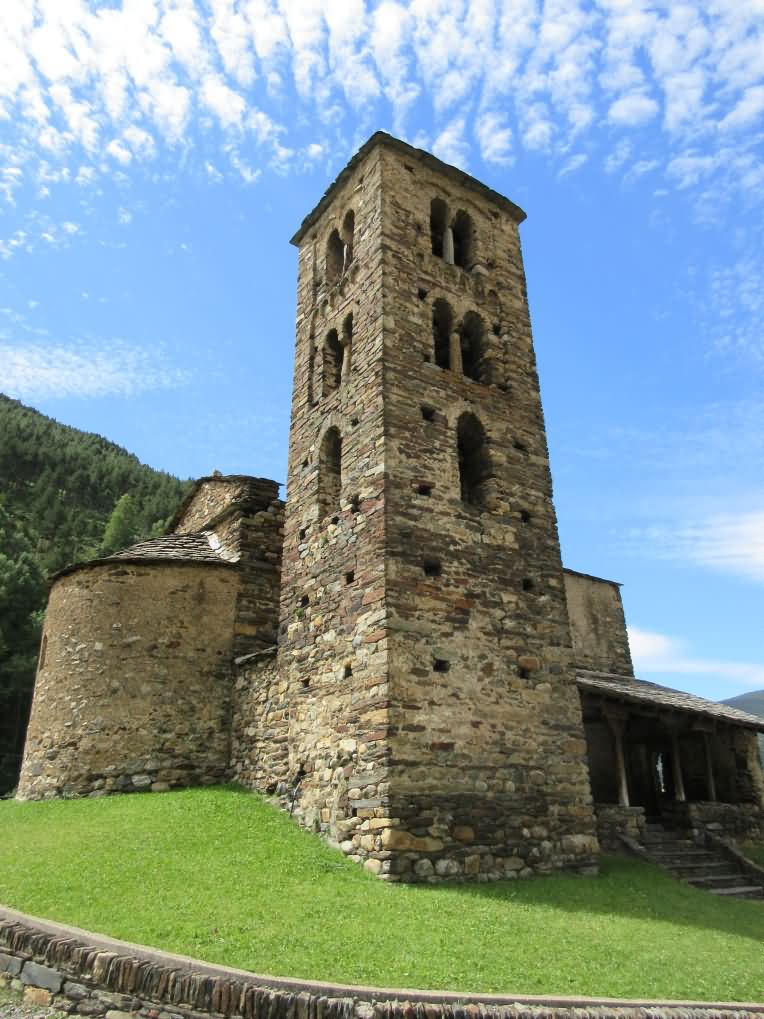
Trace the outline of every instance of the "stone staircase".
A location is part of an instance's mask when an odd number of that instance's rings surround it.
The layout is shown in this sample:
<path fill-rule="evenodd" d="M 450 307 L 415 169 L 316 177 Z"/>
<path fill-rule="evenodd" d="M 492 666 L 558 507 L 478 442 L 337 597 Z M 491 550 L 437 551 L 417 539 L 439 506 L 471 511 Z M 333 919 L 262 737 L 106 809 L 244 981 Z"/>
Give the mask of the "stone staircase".
<path fill-rule="evenodd" d="M 756 881 L 731 855 L 727 855 L 721 848 L 703 847 L 686 835 L 666 828 L 660 821 L 648 821 L 644 832 L 644 847 L 647 858 L 667 870 L 680 880 L 716 895 L 748 899 L 764 900 L 764 883 Z"/>

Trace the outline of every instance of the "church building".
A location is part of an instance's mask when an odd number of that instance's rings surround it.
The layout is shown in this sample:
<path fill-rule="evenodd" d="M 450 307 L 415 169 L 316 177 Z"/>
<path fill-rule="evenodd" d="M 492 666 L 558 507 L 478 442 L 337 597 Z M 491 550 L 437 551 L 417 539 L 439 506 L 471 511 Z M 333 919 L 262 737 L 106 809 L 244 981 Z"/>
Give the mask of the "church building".
<path fill-rule="evenodd" d="M 764 719 L 634 678 L 618 584 L 562 568 L 519 235 L 523 210 L 465 173 L 380 131 L 357 152 L 292 238 L 299 252 L 295 358 L 286 503 L 273 481 L 217 474 L 199 481 L 165 536 L 61 572 L 52 586 L 20 786 L 20 799 L 165 789 L 230 780 L 278 797 L 294 817 L 388 880 L 488 879 L 561 870 L 595 873 L 599 852 L 625 834 L 639 840 L 647 818 L 662 816 L 690 828 L 764 836 L 764 788 L 756 738 Z"/>

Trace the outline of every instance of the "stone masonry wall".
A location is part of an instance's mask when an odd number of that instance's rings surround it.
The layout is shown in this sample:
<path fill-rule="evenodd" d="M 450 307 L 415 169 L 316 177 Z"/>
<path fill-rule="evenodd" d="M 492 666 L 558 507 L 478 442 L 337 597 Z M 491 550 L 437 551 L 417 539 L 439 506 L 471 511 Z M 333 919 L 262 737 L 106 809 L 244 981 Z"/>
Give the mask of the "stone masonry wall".
<path fill-rule="evenodd" d="M 646 823 L 645 808 L 640 806 L 628 807 L 615 804 L 596 804 L 595 808 L 596 812 L 599 842 L 604 852 L 622 852 L 625 848 L 620 836 L 626 836 L 641 845 L 643 844 Z"/>
<path fill-rule="evenodd" d="M 53 585 L 46 614 L 39 666 L 18 794 L 21 799 L 103 794 L 107 792 L 167 788 L 218 781 L 225 775 L 228 759 L 232 622 L 239 581 L 235 568 L 222 564 L 136 564 L 115 561 L 81 567 L 58 578 Z"/>
<path fill-rule="evenodd" d="M 289 703 L 289 782 L 296 794 L 294 813 L 305 825 L 321 831 L 360 858 L 381 793 L 387 750 L 387 648 L 384 599 L 384 487 L 382 378 L 382 332 L 379 158 L 374 152 L 339 189 L 322 219 L 300 241 L 295 368 L 290 439 L 278 666 Z M 342 230 L 350 211 L 355 219 L 351 260 L 348 248 L 345 267 L 335 279 L 326 258 L 331 233 Z M 336 360 L 329 343 L 332 331 L 347 340 L 350 314 L 353 326 L 341 378 L 331 376 Z M 341 441 L 341 469 L 326 451 L 333 436 Z"/>
<path fill-rule="evenodd" d="M 0 991 L 6 988 L 23 994 L 27 1006 L 51 1006 L 66 1014 L 114 1019 L 197 1019 L 208 1016 L 236 1019 L 745 1019 L 764 1014 L 764 1005 L 626 1001 L 588 998 L 490 995 L 479 996 L 444 992 L 399 991 L 261 976 L 137 946 L 0 909 Z"/>
<path fill-rule="evenodd" d="M 390 632 L 390 825 L 374 844 L 384 872 L 403 879 L 485 878 L 595 866 L 598 850 L 587 770 L 580 707 L 571 665 L 571 646 L 545 436 L 517 227 L 519 212 L 503 199 L 491 199 L 424 160 L 383 147 L 385 356 L 386 600 Z M 455 331 L 477 313 L 483 325 L 479 379 L 468 377 L 452 359 L 451 368 L 439 367 L 434 348 L 433 313 L 436 300 L 449 302 Z M 434 197 L 446 201 L 451 218 L 464 210 L 474 223 L 473 263 L 469 271 L 431 253 L 430 204 Z M 459 423 L 465 413 L 475 416 L 484 430 L 489 467 L 482 483 L 481 506 L 464 501 L 460 485 Z"/>
<path fill-rule="evenodd" d="M 243 786 L 268 794 L 277 794 L 284 798 L 295 792 L 289 781 L 289 717 L 288 678 L 280 673 L 274 649 L 247 656 L 237 667 L 232 718 L 230 778 Z"/>
<path fill-rule="evenodd" d="M 613 582 L 565 569 L 564 579 L 575 665 L 580 668 L 634 677 L 625 619 L 619 585 Z"/>

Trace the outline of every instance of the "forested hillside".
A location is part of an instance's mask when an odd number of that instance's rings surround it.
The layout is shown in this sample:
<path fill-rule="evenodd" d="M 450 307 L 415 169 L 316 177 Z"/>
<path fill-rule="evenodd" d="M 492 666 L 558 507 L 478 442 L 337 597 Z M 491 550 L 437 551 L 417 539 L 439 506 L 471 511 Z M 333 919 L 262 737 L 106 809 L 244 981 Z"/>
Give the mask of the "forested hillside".
<path fill-rule="evenodd" d="M 0 394 L 0 795 L 14 786 L 29 706 L 47 587 L 46 577 L 71 563 L 113 551 L 151 534 L 160 533 L 191 484 L 141 464 L 133 454 L 97 435 L 65 426 Z"/>

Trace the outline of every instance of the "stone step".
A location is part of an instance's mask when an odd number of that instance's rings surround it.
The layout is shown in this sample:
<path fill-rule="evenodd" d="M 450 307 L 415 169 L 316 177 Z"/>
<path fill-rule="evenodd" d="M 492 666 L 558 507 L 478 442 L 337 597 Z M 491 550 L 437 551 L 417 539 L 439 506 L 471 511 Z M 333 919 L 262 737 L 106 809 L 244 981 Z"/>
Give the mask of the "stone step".
<path fill-rule="evenodd" d="M 725 874 L 698 876 L 684 879 L 688 884 L 711 891 L 718 891 L 739 887 L 745 882 L 745 877 L 738 872 Z"/>
<path fill-rule="evenodd" d="M 735 886 L 715 889 L 708 889 L 712 894 L 754 899 L 764 899 L 764 888 L 758 885 L 739 885 Z"/>
<path fill-rule="evenodd" d="M 687 862 L 683 860 L 670 868 L 677 876 L 689 879 L 693 877 L 712 876 L 723 873 L 731 873 L 733 865 L 721 859 L 716 859 L 706 862 Z M 740 874 L 739 870 L 735 872 Z"/>

